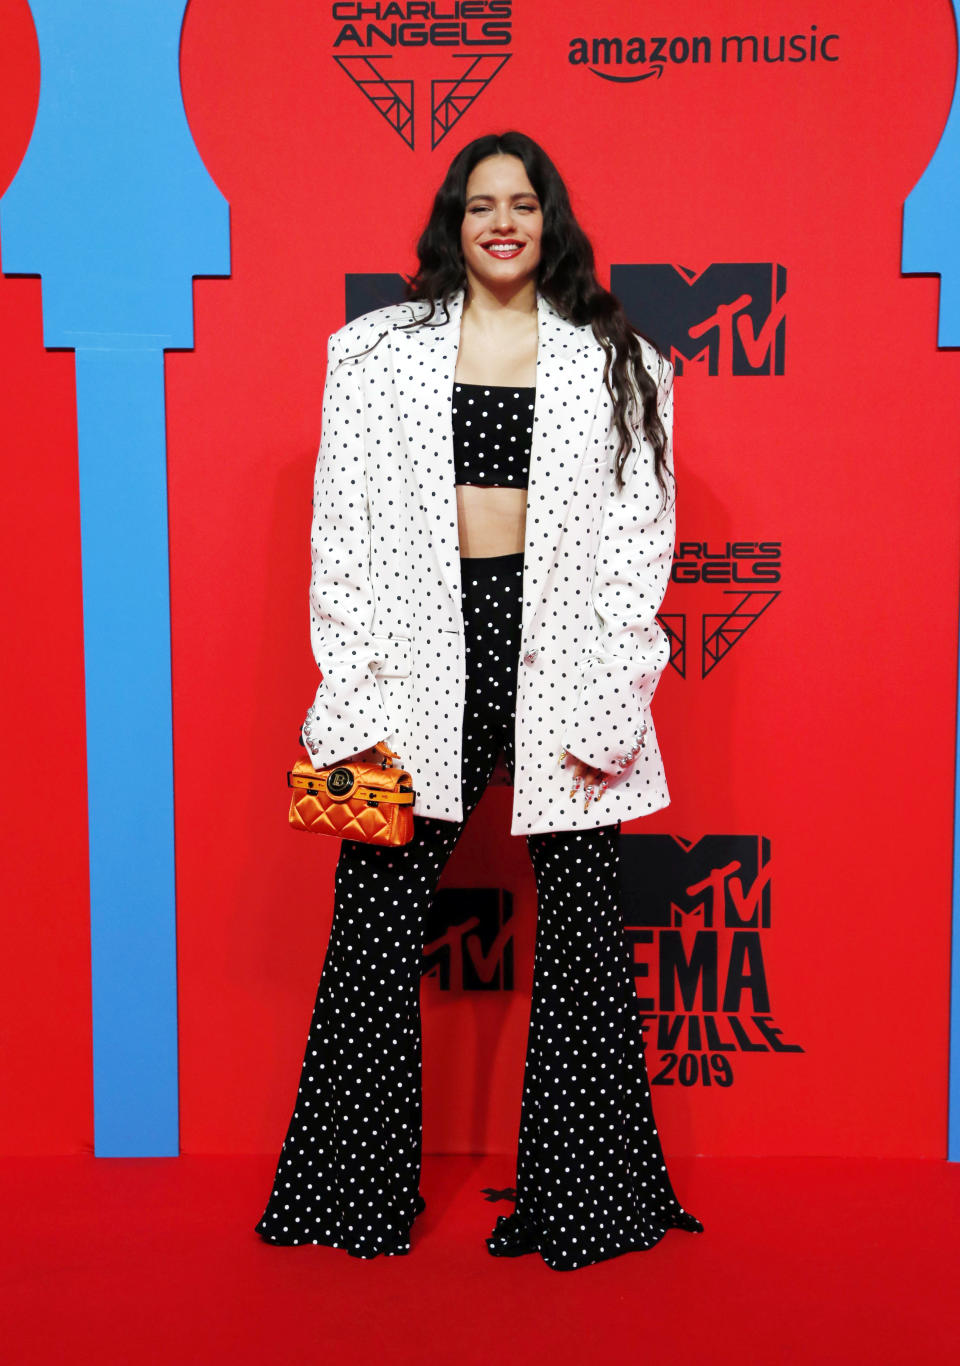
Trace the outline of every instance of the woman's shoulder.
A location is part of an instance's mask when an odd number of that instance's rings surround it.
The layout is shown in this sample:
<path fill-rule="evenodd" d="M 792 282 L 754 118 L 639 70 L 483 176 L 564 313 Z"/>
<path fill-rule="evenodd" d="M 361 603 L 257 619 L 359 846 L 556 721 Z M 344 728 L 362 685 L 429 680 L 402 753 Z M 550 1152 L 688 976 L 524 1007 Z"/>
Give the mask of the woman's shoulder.
<path fill-rule="evenodd" d="M 637 329 L 632 328 L 639 350 L 639 362 L 657 380 L 673 368 L 670 360 L 654 341 Z M 594 342 L 599 349 L 610 348 L 616 354 L 617 343 L 605 334 L 602 342 L 594 335 L 591 323 L 588 322 L 575 327 L 575 332 L 583 337 L 585 341 Z"/>
<path fill-rule="evenodd" d="M 673 372 L 674 367 L 668 356 L 661 350 L 657 344 L 645 335 L 637 330 L 635 334 L 639 350 L 639 362 L 647 371 L 659 386 L 669 385 Z"/>
<path fill-rule="evenodd" d="M 329 335 L 330 354 L 340 359 L 366 351 L 373 347 L 385 336 L 399 327 L 408 325 L 429 311 L 429 305 L 423 301 L 413 301 L 386 305 L 360 314 Z"/>

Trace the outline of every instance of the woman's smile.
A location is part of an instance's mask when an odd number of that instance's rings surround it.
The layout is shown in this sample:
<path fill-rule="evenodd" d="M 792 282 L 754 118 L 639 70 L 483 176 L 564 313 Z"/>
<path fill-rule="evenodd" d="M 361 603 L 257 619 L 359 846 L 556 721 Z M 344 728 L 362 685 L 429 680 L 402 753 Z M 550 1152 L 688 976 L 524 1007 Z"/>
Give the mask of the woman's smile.
<path fill-rule="evenodd" d="M 511 259 L 520 253 L 524 248 L 524 243 L 516 240 L 502 241 L 496 240 L 481 244 L 490 256 L 501 259 Z"/>

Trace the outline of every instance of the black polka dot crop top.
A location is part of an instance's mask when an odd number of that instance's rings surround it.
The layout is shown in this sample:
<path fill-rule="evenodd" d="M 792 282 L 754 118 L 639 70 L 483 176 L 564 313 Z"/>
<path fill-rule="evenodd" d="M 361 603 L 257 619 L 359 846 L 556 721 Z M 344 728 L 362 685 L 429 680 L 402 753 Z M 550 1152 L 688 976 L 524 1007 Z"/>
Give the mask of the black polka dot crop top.
<path fill-rule="evenodd" d="M 455 382 L 452 403 L 452 418 L 456 484 L 464 484 L 526 488 L 528 483 L 536 386 L 511 386 L 483 385 Z"/>

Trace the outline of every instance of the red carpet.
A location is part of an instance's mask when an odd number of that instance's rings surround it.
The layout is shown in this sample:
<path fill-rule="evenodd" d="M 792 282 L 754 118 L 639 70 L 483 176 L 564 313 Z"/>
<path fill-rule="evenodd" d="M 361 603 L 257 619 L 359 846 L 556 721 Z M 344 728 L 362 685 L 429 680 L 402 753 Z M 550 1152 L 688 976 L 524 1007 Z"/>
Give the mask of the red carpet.
<path fill-rule="evenodd" d="M 680 1201 L 706 1224 L 702 1236 L 671 1229 L 656 1248 L 575 1272 L 552 1272 L 536 1257 L 499 1261 L 488 1256 L 482 1240 L 508 1202 L 488 1203 L 480 1191 L 510 1186 L 514 1173 L 507 1157 L 427 1157 L 422 1186 L 429 1207 L 417 1222 L 410 1256 L 361 1262 L 331 1248 L 271 1248 L 253 1233 L 273 1175 L 272 1157 L 118 1160 L 77 1157 L 0 1159 L 4 1220 L 0 1354 L 6 1366 L 96 1362 L 97 1366 L 208 1363 L 525 1362 L 735 1366 L 929 1366 L 960 1361 L 960 1301 L 957 1260 L 960 1165 L 916 1160 L 673 1158 L 670 1170 Z"/>

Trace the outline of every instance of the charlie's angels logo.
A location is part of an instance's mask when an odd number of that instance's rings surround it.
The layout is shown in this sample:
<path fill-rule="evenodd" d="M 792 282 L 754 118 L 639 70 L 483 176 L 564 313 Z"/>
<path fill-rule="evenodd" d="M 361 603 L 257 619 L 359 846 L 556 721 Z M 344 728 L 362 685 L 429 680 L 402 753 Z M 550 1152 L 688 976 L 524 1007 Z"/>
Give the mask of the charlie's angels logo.
<path fill-rule="evenodd" d="M 784 374 L 786 329 L 786 268 L 767 262 L 715 263 L 699 270 L 672 264 L 620 264 L 611 267 L 611 291 L 619 297 L 626 312 L 672 361 L 678 376 L 684 374 L 686 365 L 695 365 L 710 376 L 763 376 Z"/>
<path fill-rule="evenodd" d="M 759 835 L 710 835 L 690 841 L 674 835 L 621 835 L 620 879 L 626 937 L 632 949 L 639 1001 L 648 1046 L 651 1040 L 661 1058 L 651 1069 L 651 1084 L 732 1086 L 735 1078 L 734 1064 L 738 1053 L 803 1053 L 801 1045 L 786 1041 L 773 1015 L 764 952 L 771 930 L 771 869 L 769 840 Z"/>
<path fill-rule="evenodd" d="M 428 89 L 431 148 L 436 148 L 509 60 L 512 37 L 512 0 L 409 0 L 336 0 L 331 11 L 335 26 L 333 59 L 388 124 L 413 149 L 419 117 L 414 108 Z"/>
<path fill-rule="evenodd" d="M 670 666 L 685 679 L 695 670 L 704 679 L 751 630 L 779 596 L 782 573 L 782 542 L 771 540 L 734 542 L 682 541 L 676 545 L 670 579 L 693 596 L 692 610 L 672 610 L 679 599 L 676 593 L 671 594 L 670 610 L 659 613 L 657 619 L 671 642 Z"/>
<path fill-rule="evenodd" d="M 435 980 L 441 990 L 464 991 L 512 990 L 514 985 L 514 943 L 511 893 L 501 888 L 444 888 L 437 891 L 427 917 L 421 974 Z"/>

